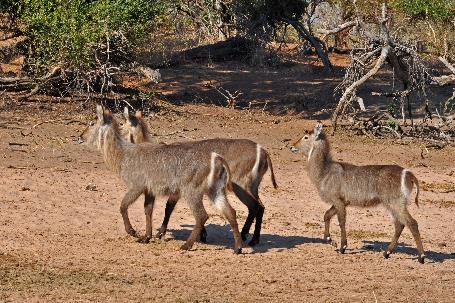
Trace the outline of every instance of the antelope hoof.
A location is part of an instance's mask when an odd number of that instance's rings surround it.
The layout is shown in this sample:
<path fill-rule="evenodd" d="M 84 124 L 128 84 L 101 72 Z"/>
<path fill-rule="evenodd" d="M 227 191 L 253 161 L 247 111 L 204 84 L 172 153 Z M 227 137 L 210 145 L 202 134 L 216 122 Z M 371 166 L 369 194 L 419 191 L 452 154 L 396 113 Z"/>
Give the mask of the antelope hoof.
<path fill-rule="evenodd" d="M 242 253 L 242 248 L 238 248 L 234 250 L 234 253 L 237 255 Z"/>
<path fill-rule="evenodd" d="M 162 225 L 156 235 L 156 237 L 160 239 L 164 237 L 166 233 L 167 229 L 167 227 L 164 227 Z"/>
<path fill-rule="evenodd" d="M 347 245 L 343 245 L 340 249 L 341 250 L 339 250 L 341 254 L 344 254 L 347 247 Z"/>
<path fill-rule="evenodd" d="M 252 247 L 258 244 L 259 244 L 259 239 L 255 238 L 254 238 L 247 244 Z"/>
<path fill-rule="evenodd" d="M 388 251 L 384 251 L 383 255 L 385 259 L 388 259 L 390 256 L 390 252 Z"/>
<path fill-rule="evenodd" d="M 418 257 L 418 259 L 419 263 L 424 264 L 425 255 L 422 255 Z"/>
<path fill-rule="evenodd" d="M 200 241 L 203 243 L 207 243 L 207 232 L 204 230 L 202 230 L 200 234 Z"/>
<path fill-rule="evenodd" d="M 183 244 L 180 248 L 180 250 L 186 250 L 187 251 L 191 249 L 191 245 L 190 247 L 189 245 L 185 243 L 186 244 Z"/>
<path fill-rule="evenodd" d="M 145 237 L 141 237 L 136 241 L 139 243 L 146 244 L 150 243 L 151 237 L 149 236 L 143 236 Z"/>
<path fill-rule="evenodd" d="M 137 233 L 136 232 L 133 228 L 129 228 L 127 231 L 127 232 L 130 236 L 137 237 L 138 237 Z"/>

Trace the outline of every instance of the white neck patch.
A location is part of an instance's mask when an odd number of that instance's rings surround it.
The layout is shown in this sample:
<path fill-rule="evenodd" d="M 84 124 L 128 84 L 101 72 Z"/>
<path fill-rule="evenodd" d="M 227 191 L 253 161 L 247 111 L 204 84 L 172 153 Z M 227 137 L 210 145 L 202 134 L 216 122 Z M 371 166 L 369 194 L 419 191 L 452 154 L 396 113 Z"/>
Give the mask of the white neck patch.
<path fill-rule="evenodd" d="M 314 143 L 313 143 L 309 152 L 307 161 L 309 162 L 312 154 L 313 152 L 314 147 Z"/>

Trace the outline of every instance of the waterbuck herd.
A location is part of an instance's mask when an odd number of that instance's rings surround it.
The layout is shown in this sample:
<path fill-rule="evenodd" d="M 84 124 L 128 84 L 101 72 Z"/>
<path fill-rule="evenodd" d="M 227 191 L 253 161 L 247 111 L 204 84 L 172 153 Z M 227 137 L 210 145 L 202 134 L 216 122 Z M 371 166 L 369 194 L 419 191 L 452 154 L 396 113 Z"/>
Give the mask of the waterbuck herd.
<path fill-rule="evenodd" d="M 207 233 L 204 226 L 208 216 L 203 204 L 203 195 L 207 197 L 228 221 L 233 232 L 235 253 L 241 253 L 242 242 L 246 240 L 253 222 L 255 222 L 253 235 L 248 245 L 253 246 L 259 243 L 263 215 L 265 207 L 259 196 L 259 187 L 265 173 L 270 170 L 272 185 L 277 188 L 270 154 L 258 144 L 250 140 L 240 139 L 215 139 L 167 144 L 161 143 L 153 143 L 147 123 L 143 120 L 140 111 L 132 115 L 125 107 L 124 116 L 125 122 L 121 127 L 111 112 L 99 105 L 96 109 L 97 119 L 91 123 L 78 138 L 79 143 L 86 143 L 99 149 L 108 168 L 117 173 L 127 187 L 127 192 L 119 205 L 126 232 L 130 235 L 139 238 L 138 242 L 147 243 L 152 239 L 152 219 L 155 197 L 164 196 L 168 198 L 165 210 L 165 216 L 156 237 L 160 238 L 165 235 L 170 217 L 177 202 L 181 197 L 186 201 L 195 218 L 194 228 L 181 249 L 190 250 L 199 235 L 201 242 L 206 242 Z M 372 165 L 360 166 L 334 161 L 330 155 L 330 146 L 321 123 L 317 123 L 313 131 L 305 134 L 290 147 L 293 153 L 302 153 L 308 161 L 308 176 L 317 189 L 322 200 L 332 206 L 325 212 L 324 219 L 325 226 L 324 239 L 334 245 L 329 230 L 331 218 L 337 215 L 341 231 L 341 241 L 339 252 L 344 253 L 347 247 L 346 228 L 346 207 L 350 205 L 360 207 L 369 207 L 381 204 L 390 212 L 396 230 L 384 255 L 387 259 L 396 248 L 398 240 L 405 226 L 409 228 L 416 242 L 419 263 L 424 263 L 424 252 L 417 222 L 409 213 L 407 207 L 415 184 L 417 191 L 414 202 L 418 204 L 419 187 L 417 179 L 411 171 L 396 165 Z M 146 234 L 140 238 L 130 223 L 128 215 L 128 207 L 143 194 L 146 223 Z M 226 196 L 226 190 L 233 192 L 248 209 L 248 216 L 240 233 L 235 211 L 229 203 Z"/>

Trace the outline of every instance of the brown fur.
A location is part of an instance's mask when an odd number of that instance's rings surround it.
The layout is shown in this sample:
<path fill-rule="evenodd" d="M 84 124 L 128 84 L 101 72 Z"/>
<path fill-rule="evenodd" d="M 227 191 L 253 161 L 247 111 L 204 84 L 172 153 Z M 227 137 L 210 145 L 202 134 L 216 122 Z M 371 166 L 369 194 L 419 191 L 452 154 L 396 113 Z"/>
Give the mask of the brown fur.
<path fill-rule="evenodd" d="M 126 137 L 128 142 L 135 143 L 151 142 L 151 137 L 148 125 L 142 118 L 142 114 L 141 111 L 137 111 L 134 115 L 130 115 L 128 110 L 125 106 L 124 111 L 124 115 L 126 123 L 126 127 L 123 128 L 126 130 Z M 137 130 L 133 131 L 130 130 Z"/>
<path fill-rule="evenodd" d="M 221 155 L 226 161 L 231 171 L 234 194 L 248 207 L 249 214 L 241 233 L 244 240 L 245 240 L 254 219 L 256 218 L 255 230 L 252 239 L 249 244 L 254 245 L 259 242 L 262 217 L 264 210 L 264 206 L 259 197 L 258 189 L 265 173 L 270 168 L 272 183 L 275 189 L 277 186 L 272 164 L 269 154 L 262 148 L 259 149 L 259 159 L 257 159 L 258 151 L 258 144 L 250 140 L 242 139 L 211 139 L 207 140 L 197 141 L 192 142 L 197 150 L 205 152 L 215 152 Z M 151 138 L 149 129 L 146 122 L 142 118 L 140 114 L 130 115 L 126 107 L 123 115 L 126 119 L 125 128 L 126 138 L 135 143 L 150 142 Z M 174 198 L 168 201 L 167 211 L 158 235 L 161 236 L 165 233 L 170 215 L 176 202 Z"/>
<path fill-rule="evenodd" d="M 415 202 L 418 206 L 419 185 L 416 177 L 409 171 L 397 165 L 373 165 L 359 166 L 333 161 L 330 155 L 330 146 L 325 134 L 321 132 L 322 124 L 317 123 L 314 133 L 305 135 L 290 148 L 294 153 L 303 152 L 308 160 L 308 174 L 311 180 L 318 190 L 321 199 L 332 206 L 324 215 L 325 227 L 324 238 L 331 242 L 329 230 L 330 220 L 336 214 L 340 223 L 341 233 L 341 246 L 340 251 L 344 252 L 347 245 L 345 225 L 346 219 L 346 206 L 351 205 L 361 207 L 368 207 L 382 204 L 392 215 L 395 227 L 395 234 L 387 250 L 384 254 L 387 258 L 395 249 L 404 225 L 410 229 L 415 239 L 419 257 L 419 261 L 423 263 L 424 253 L 417 222 L 408 212 L 407 206 L 414 184 L 418 187 Z"/>
<path fill-rule="evenodd" d="M 86 142 L 99 148 L 108 167 L 119 175 L 129 190 L 122 201 L 120 209 L 127 234 L 136 235 L 128 217 L 128 208 L 141 194 L 145 194 L 146 234 L 140 241 L 147 242 L 152 238 L 152 217 L 154 201 L 156 196 L 164 196 L 181 197 L 187 200 L 196 220 L 195 228 L 181 249 L 190 249 L 208 217 L 202 202 L 203 195 L 207 194 L 210 199 L 228 220 L 232 228 L 235 240 L 235 252 L 241 252 L 241 241 L 234 210 L 227 201 L 225 191 L 230 181 L 230 171 L 226 162 L 220 155 L 200 151 L 191 143 L 178 143 L 170 145 L 156 145 L 148 143 L 140 144 L 132 144 L 123 140 L 117 122 L 110 112 L 97 107 L 98 121 L 81 134 L 80 141 Z"/>

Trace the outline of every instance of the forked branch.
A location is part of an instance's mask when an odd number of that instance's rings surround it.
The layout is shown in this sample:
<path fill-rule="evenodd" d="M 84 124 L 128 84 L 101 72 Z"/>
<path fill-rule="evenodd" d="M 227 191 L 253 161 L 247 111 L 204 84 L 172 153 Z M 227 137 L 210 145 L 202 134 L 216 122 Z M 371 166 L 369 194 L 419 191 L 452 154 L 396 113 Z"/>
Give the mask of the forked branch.
<path fill-rule="evenodd" d="M 390 50 L 390 46 L 386 46 L 382 48 L 381 53 L 374 67 L 362 77 L 358 80 L 354 82 L 348 87 L 347 87 L 342 96 L 334 112 L 332 117 L 332 121 L 333 131 L 337 130 L 336 129 L 336 124 L 340 113 L 344 111 L 344 110 L 349 104 L 353 99 L 355 90 L 371 77 L 376 74 L 383 65 L 388 55 Z"/>

